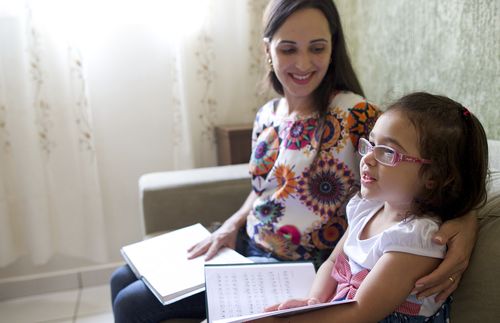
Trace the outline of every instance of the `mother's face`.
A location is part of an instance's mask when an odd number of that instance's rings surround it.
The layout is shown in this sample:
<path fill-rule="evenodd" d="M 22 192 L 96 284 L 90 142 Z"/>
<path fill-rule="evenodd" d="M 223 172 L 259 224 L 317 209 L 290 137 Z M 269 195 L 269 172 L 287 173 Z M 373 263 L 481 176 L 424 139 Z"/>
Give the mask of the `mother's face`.
<path fill-rule="evenodd" d="M 298 11 L 291 15 L 276 32 L 273 36 L 271 40 L 266 42 L 266 50 L 268 55 L 272 61 L 274 71 L 278 79 L 283 86 L 285 96 L 289 99 L 300 98 L 309 98 L 315 89 L 319 86 L 327 71 L 330 63 L 332 51 L 331 35 L 328 22 L 323 14 L 319 9 L 307 8 Z"/>

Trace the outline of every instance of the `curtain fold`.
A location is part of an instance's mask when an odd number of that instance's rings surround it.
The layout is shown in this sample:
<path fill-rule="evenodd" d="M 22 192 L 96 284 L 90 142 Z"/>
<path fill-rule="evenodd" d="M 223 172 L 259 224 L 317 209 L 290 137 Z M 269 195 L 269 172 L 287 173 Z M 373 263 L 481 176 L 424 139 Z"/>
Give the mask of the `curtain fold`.
<path fill-rule="evenodd" d="M 2 256 L 0 256 L 0 266 L 5 266 L 26 254 L 34 265 L 46 264 L 56 253 L 101 262 L 107 261 L 106 240 L 98 173 L 84 76 L 81 61 L 74 52 L 70 44 L 54 37 L 38 19 L 36 10 L 28 4 L 17 7 L 18 11 L 2 17 L 0 85 L 0 100 L 2 108 L 0 142 L 4 143 L 0 162 L 1 174 L 0 207 Z"/>
<path fill-rule="evenodd" d="M 146 172 L 216 165 L 217 152 L 214 129 L 217 125 L 235 123 L 252 123 L 256 109 L 270 97 L 270 92 L 261 93 L 259 84 L 265 71 L 261 39 L 261 17 L 268 0 L 194 0 L 170 1 L 24 0 L 0 5 L 0 271 L 20 259 L 26 259 L 35 267 L 49 263 L 54 256 L 77 258 L 92 264 L 109 262 L 119 258 L 119 247 L 140 238 L 140 223 L 137 196 L 137 178 Z"/>

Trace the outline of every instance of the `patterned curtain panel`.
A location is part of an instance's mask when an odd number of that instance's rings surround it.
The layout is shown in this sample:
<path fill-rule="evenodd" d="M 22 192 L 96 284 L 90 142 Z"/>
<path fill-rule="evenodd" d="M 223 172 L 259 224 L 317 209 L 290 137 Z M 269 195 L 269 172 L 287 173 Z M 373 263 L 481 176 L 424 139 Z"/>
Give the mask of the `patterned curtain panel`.
<path fill-rule="evenodd" d="M 216 153 L 214 127 L 219 124 L 252 122 L 256 111 L 269 97 L 269 92 L 262 93 L 260 83 L 264 75 L 264 63 L 261 39 L 261 16 L 267 0 L 97 1 L 72 1 L 40 0 L 36 1 L 8 1 L 0 6 L 0 268 L 8 266 L 20 259 L 27 259 L 34 267 L 49 263 L 54 256 L 72 257 L 94 264 L 118 260 L 118 247 L 141 238 L 137 186 L 139 176 L 148 172 L 215 165 Z"/>

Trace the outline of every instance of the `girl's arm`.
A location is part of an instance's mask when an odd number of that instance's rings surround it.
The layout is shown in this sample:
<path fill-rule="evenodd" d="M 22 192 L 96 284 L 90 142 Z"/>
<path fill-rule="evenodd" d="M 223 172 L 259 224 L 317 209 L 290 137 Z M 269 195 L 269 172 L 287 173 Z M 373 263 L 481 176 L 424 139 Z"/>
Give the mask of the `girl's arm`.
<path fill-rule="evenodd" d="M 348 304 L 341 304 L 324 309 L 292 316 L 285 318 L 272 317 L 259 320 L 255 322 L 289 322 L 293 323 L 324 322 L 374 322 L 382 319 L 391 313 L 402 303 L 403 303 L 410 293 L 416 280 L 423 275 L 431 271 L 438 266 L 440 259 L 409 254 L 398 252 L 388 252 L 381 257 L 362 283 L 357 292 L 355 298 L 356 302 Z"/>
<path fill-rule="evenodd" d="M 414 291 L 418 292 L 417 297 L 426 297 L 433 294 L 438 294 L 435 301 L 443 301 L 457 288 L 462 275 L 467 268 L 477 237 L 478 226 L 477 215 L 477 211 L 474 210 L 463 216 L 444 222 L 440 227 L 439 231 L 434 235 L 433 240 L 436 243 L 442 245 L 446 244 L 448 248 L 445 258 L 438 268 L 428 275 L 422 277 L 416 282 Z M 453 277 L 453 282 L 448 278 Z"/>
<path fill-rule="evenodd" d="M 329 301 L 334 296 L 337 286 L 337 282 L 331 275 L 337 256 L 343 251 L 343 247 L 348 234 L 346 231 L 339 241 L 329 257 L 319 268 L 312 285 L 308 298 L 300 299 L 293 299 L 287 300 L 282 303 L 273 305 L 265 309 L 265 311 L 271 311 L 310 305 L 317 303 L 323 303 Z"/>
<path fill-rule="evenodd" d="M 347 230 L 337 244 L 333 251 L 329 257 L 319 268 L 309 294 L 309 298 L 313 298 L 317 299 L 320 303 L 326 302 L 332 299 L 335 294 L 337 285 L 337 281 L 333 278 L 331 274 L 336 260 L 338 255 L 343 252 L 343 248 L 348 234 Z"/>

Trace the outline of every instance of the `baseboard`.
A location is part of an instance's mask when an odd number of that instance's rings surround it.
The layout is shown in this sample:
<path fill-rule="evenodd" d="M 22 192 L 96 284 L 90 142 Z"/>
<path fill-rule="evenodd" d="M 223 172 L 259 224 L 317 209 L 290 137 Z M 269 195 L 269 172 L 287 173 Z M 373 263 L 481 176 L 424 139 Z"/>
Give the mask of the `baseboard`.
<path fill-rule="evenodd" d="M 113 271 L 124 263 L 121 262 L 113 263 L 95 266 L 85 267 L 55 272 L 18 277 L 4 279 L 0 279 L 0 301 L 13 298 L 24 297 L 33 295 L 81 288 L 99 285 L 107 284 Z"/>

